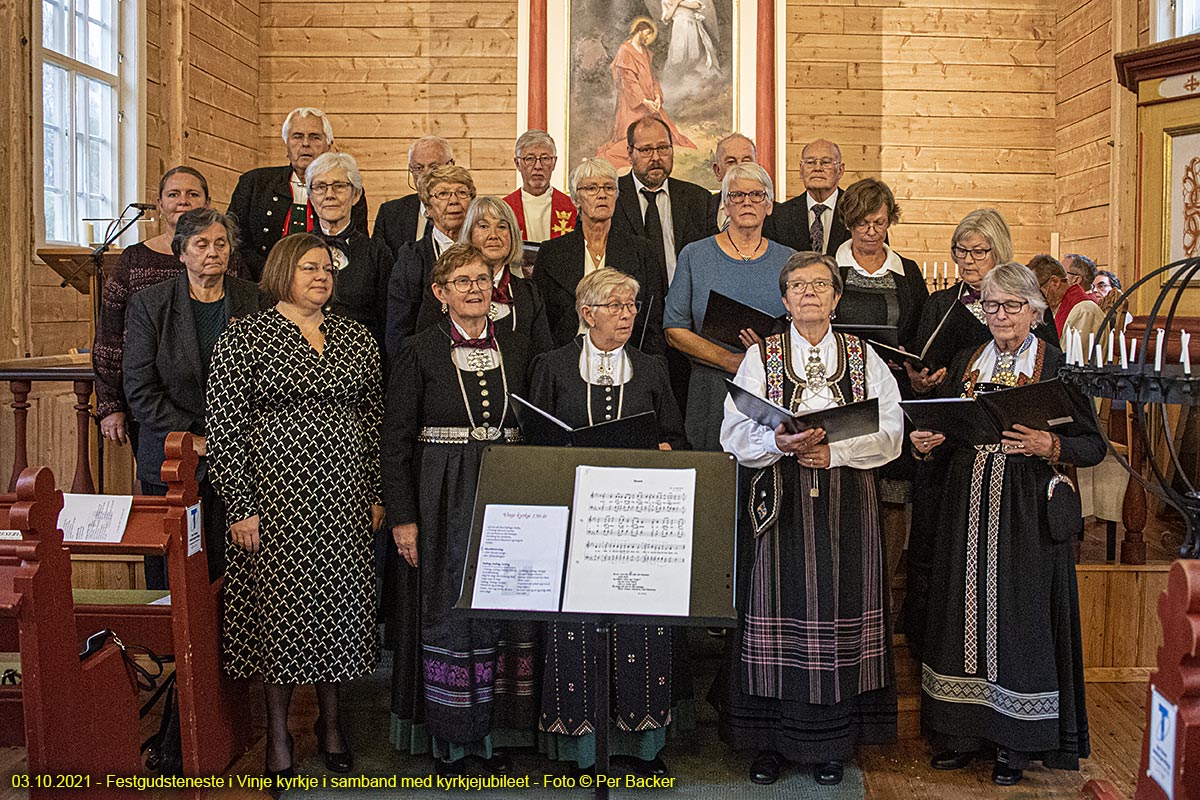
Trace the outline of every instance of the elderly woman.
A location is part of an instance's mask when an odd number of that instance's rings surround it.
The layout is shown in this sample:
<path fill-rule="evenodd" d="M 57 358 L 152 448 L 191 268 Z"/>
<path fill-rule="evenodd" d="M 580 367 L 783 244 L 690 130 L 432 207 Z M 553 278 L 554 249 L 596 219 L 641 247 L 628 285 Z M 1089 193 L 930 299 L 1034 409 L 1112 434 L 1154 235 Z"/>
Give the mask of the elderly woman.
<path fill-rule="evenodd" d="M 773 204 L 773 183 L 764 169 L 755 163 L 731 166 L 722 182 L 721 200 L 729 219 L 729 226 L 717 235 L 689 244 L 681 251 L 666 300 L 663 323 L 668 344 L 691 359 L 692 365 L 685 417 L 688 440 L 698 450 L 719 451 L 725 378 L 739 370 L 746 352 L 706 338 L 701 333 L 712 290 L 778 317 L 785 312 L 777 291 L 779 271 L 795 251 L 764 238 L 761 227 Z M 751 329 L 740 334 L 746 348 L 761 341 Z"/>
<path fill-rule="evenodd" d="M 347 153 L 327 152 L 314 160 L 306 170 L 305 181 L 311 204 L 318 219 L 319 234 L 329 246 L 336 270 L 335 290 L 326 311 L 356 320 L 369 329 L 382 349 L 387 307 L 386 303 L 388 280 L 392 267 L 393 257 L 387 246 L 367 235 L 352 224 L 353 209 L 363 194 L 363 181 L 355 159 Z"/>
<path fill-rule="evenodd" d="M 842 295 L 842 282 L 834 260 L 813 251 L 793 254 L 778 276 L 779 291 L 793 324 L 785 331 L 749 348 L 734 380 L 740 387 L 799 413 L 875 398 L 878 402 L 878 432 L 830 444 L 820 428 L 789 435 L 782 426 L 773 430 L 746 417 L 726 399 L 720 442 L 753 476 L 742 509 L 748 516 L 739 527 L 739 629 L 731 636 L 719 700 L 721 738 L 736 749 L 757 751 L 750 769 L 751 782 L 773 784 L 785 762 L 813 764 L 815 781 L 829 786 L 842 780 L 842 764 L 853 756 L 855 745 L 893 741 L 896 735 L 896 705 L 887 596 L 883 574 L 886 562 L 879 522 L 875 469 L 894 459 L 901 450 L 903 427 L 897 384 L 885 362 L 858 337 L 832 332 L 830 321 Z"/>
<path fill-rule="evenodd" d="M 534 277 L 544 297 L 554 345 L 560 347 L 574 339 L 582 330 L 575 310 L 576 288 L 582 278 L 599 269 L 614 268 L 634 278 L 640 287 L 641 303 L 631 340 L 641 352 L 663 354 L 662 314 L 665 290 L 661 264 L 655 259 L 650 245 L 642 237 L 612 235 L 612 220 L 618 196 L 617 172 L 610 163 L 599 158 L 583 160 L 572 172 L 570 178 L 570 195 L 580 212 L 575 229 L 559 238 L 543 243 L 538 253 Z"/>
<path fill-rule="evenodd" d="M 495 323 L 521 333 L 530 341 L 534 353 L 545 352 L 553 347 L 543 298 L 535 282 L 522 276 L 523 246 L 514 212 L 509 205 L 497 197 L 481 196 L 471 202 L 458 238 L 459 243 L 471 243 L 481 252 L 493 278 L 488 317 Z M 447 306 L 436 299 L 431 285 L 426 288 L 417 323 L 417 331 L 439 324 L 447 315 Z"/>
<path fill-rule="evenodd" d="M 328 770 L 348 773 L 354 760 L 340 724 L 338 684 L 372 672 L 379 658 L 372 531 L 382 524 L 378 465 L 381 406 L 381 374 L 378 348 L 369 331 L 358 322 L 324 311 L 331 295 L 336 270 L 329 248 L 321 238 L 303 232 L 282 238 L 269 252 L 260 287 L 277 301 L 273 308 L 240 320 L 226 331 L 215 348 L 209 384 L 208 449 L 214 483 L 227 504 L 231 538 L 225 586 L 225 669 L 232 678 L 262 677 L 267 705 L 266 772 L 271 776 L 293 776 L 293 750 L 287 713 L 295 684 L 315 684 L 320 714 L 314 731 Z"/>
<path fill-rule="evenodd" d="M 922 659 L 922 728 L 932 735 L 937 753 L 931 764 L 938 769 L 962 769 L 981 751 L 996 755 L 992 778 L 999 786 L 1016 784 L 1032 760 L 1051 768 L 1076 769 L 1089 752 L 1076 578 L 1070 532 L 1052 529 L 1047 520 L 1047 495 L 1060 465 L 1091 466 L 1102 461 L 1106 446 L 1085 398 L 1072 392 L 1077 422 L 1055 433 L 1014 425 L 999 444 L 952 447 L 939 432 L 915 431 L 909 437 L 919 457 L 947 463 L 947 483 L 936 524 L 931 530 L 933 559 L 929 608 Z M 989 342 L 961 353 L 951 364 L 941 395 L 971 397 L 980 393 L 1053 379 L 1064 360 L 1061 352 L 1032 333 L 1047 308 L 1032 272 L 1018 263 L 1003 263 L 982 280 L 982 308 L 988 319 Z"/>
<path fill-rule="evenodd" d="M 181 166 L 167 171 L 160 180 L 157 207 L 161 230 L 159 234 L 124 250 L 111 273 L 105 276 L 93 350 L 93 364 L 96 375 L 97 410 L 101 433 L 106 438 L 123 444 L 127 437 L 127 406 L 122 386 L 122 358 L 127 305 L 131 296 L 139 290 L 176 276 L 184 269 L 179 257 L 172 249 L 177 221 L 187 210 L 209 207 L 210 200 L 208 183 L 201 173 L 191 167 Z"/>
<path fill-rule="evenodd" d="M 393 607 L 402 628 L 394 657 L 392 741 L 398 749 L 415 753 L 432 749 L 438 774 L 462 774 L 466 756 L 478 756 L 491 773 L 508 772 L 512 761 L 498 747 L 532 744 L 536 717 L 535 654 L 536 631 L 528 624 L 466 618 L 452 612 L 461 588 L 479 467 L 486 446 L 520 440 L 508 394 L 525 394 L 532 346 L 524 334 L 489 318 L 494 275 L 479 247 L 464 243 L 451 246 L 439 258 L 431 279 L 436 300 L 447 305 L 447 317 L 413 336 L 392 367 L 383 430 L 383 473 L 387 521 L 398 551 L 413 571 L 405 575 Z"/>
<path fill-rule="evenodd" d="M 385 343 L 388 360 L 396 358 L 406 340 L 417 331 L 418 314 L 433 272 L 434 264 L 443 251 L 456 242 L 463 226 L 469 204 L 476 196 L 476 188 L 470 172 L 464 168 L 452 164 L 424 170 L 418 182 L 418 195 L 430 223 L 421 239 L 406 245 L 396 256 L 388 284 Z"/>
<path fill-rule="evenodd" d="M 628 342 L 636 329 L 638 282 L 616 269 L 597 269 L 581 279 L 576 292 L 577 318 L 586 333 L 534 361 L 531 389 L 533 403 L 575 428 L 654 411 L 659 425 L 658 446 L 663 449 L 686 447 L 680 415 L 670 386 L 664 358 L 645 355 Z M 613 626 L 613 658 L 616 665 L 612 706 L 605 721 L 613 727 L 609 751 L 627 758 L 632 770 L 646 776 L 666 776 L 667 768 L 658 755 L 665 743 L 667 727 L 672 721 L 672 633 L 668 627 Z M 580 770 L 593 766 L 595 758 L 594 730 L 598 720 L 590 693 L 568 691 L 568 685 L 586 683 L 588 653 L 584 624 L 555 622 L 546 628 L 545 667 L 539 728 L 543 750 L 554 759 L 574 762 Z"/>
<path fill-rule="evenodd" d="M 215 343 L 231 322 L 259 311 L 258 286 L 228 274 L 228 265 L 238 231 L 232 219 L 210 208 L 190 210 L 179 218 L 171 247 L 185 268 L 184 273 L 138 292 L 129 300 L 123 359 L 124 388 L 133 419 L 141 426 L 137 446 L 138 477 L 145 495 L 166 495 L 167 486 L 160 476 L 166 437 L 171 431 L 189 431 L 201 460 L 198 471 L 210 577 L 214 578 L 224 572 L 225 536 L 223 508 L 208 479 L 206 452 L 206 387 Z M 165 559 L 159 557 L 147 567 L 160 570 L 154 585 L 166 586 Z"/>

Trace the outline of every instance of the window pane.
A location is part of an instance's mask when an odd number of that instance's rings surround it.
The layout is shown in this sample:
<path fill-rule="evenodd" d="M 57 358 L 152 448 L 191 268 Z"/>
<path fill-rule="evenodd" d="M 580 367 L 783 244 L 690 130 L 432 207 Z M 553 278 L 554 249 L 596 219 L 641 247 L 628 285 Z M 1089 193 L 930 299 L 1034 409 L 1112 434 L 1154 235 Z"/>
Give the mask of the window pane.
<path fill-rule="evenodd" d="M 48 240 L 71 241 L 76 239 L 70 215 L 71 194 L 69 161 L 71 148 L 68 136 L 67 122 L 70 118 L 68 89 L 70 80 L 67 71 L 53 65 L 43 63 L 43 143 L 44 207 L 46 222 L 46 236 Z"/>
<path fill-rule="evenodd" d="M 116 73 L 116 32 L 113 24 L 114 12 L 113 5 L 115 0 L 75 0 L 75 25 L 76 47 L 75 58 L 97 68 L 112 73 Z"/>
<path fill-rule="evenodd" d="M 116 91 L 114 87 L 100 81 L 77 75 L 75 87 L 75 145 L 76 205 L 80 217 L 115 217 L 113 169 L 116 157 L 112 127 Z"/>
<path fill-rule="evenodd" d="M 42 37 L 43 47 L 65 55 L 69 55 L 67 36 L 67 14 L 64 4 L 70 0 L 42 0 Z"/>

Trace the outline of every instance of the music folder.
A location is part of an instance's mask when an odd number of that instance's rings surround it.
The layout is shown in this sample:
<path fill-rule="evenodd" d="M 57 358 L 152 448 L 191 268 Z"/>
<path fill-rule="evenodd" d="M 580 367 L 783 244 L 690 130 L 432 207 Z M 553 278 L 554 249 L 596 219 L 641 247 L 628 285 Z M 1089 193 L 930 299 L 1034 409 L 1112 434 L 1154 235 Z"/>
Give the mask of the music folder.
<path fill-rule="evenodd" d="M 539 446 L 565 446 L 600 448 L 643 449 L 656 449 L 660 441 L 656 413 L 649 411 L 576 429 L 516 394 L 510 393 L 514 413 L 525 440 L 528 444 Z"/>
<path fill-rule="evenodd" d="M 901 401 L 901 407 L 916 429 L 943 433 L 950 443 L 969 446 L 1000 443 L 1003 432 L 1018 424 L 1038 430 L 1050 430 L 1063 434 L 1074 427 L 1080 413 L 1064 385 L 1057 379 L 981 394 L 973 398 L 949 398 Z"/>
<path fill-rule="evenodd" d="M 932 372 L 948 364 L 967 341 L 976 341 L 968 335 L 973 329 L 984 326 L 963 304 L 956 299 L 941 320 L 919 353 L 911 353 L 878 341 L 872 341 L 880 350 L 880 355 L 887 360 L 908 362 L 917 370 L 928 369 Z"/>
<path fill-rule="evenodd" d="M 752 329 L 763 339 L 786 330 L 789 322 L 786 316 L 776 317 L 766 312 L 740 302 L 716 291 L 710 290 L 701 335 L 741 351 L 746 349 L 740 339 L 740 331 L 744 329 Z"/>
<path fill-rule="evenodd" d="M 725 379 L 726 386 L 735 406 L 742 414 L 773 430 L 782 425 L 786 431 L 793 434 L 817 427 L 825 429 L 825 443 L 833 443 L 879 432 L 878 398 L 874 398 L 830 408 L 793 414 L 785 408 L 745 390 L 729 379 Z"/>

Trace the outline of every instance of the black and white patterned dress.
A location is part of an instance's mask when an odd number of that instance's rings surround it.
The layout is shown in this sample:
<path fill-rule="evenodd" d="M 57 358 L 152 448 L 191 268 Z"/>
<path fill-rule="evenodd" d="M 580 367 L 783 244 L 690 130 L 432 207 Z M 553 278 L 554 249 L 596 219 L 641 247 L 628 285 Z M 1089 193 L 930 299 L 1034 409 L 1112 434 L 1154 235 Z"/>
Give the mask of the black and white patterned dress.
<path fill-rule="evenodd" d="M 379 502 L 378 434 L 382 408 L 379 348 L 365 326 L 343 317 L 327 314 L 322 326 L 326 341 L 321 354 L 311 347 L 297 326 L 273 308 L 242 319 L 226 331 L 216 345 L 208 388 L 209 423 L 208 450 L 214 483 L 228 504 L 228 520 L 237 521 L 259 514 L 260 551 L 255 555 L 230 546 L 225 588 L 224 647 L 227 673 L 240 679 L 260 675 L 269 683 L 309 683 L 347 680 L 374 670 L 378 655 L 373 541 L 369 521 L 369 505 Z"/>

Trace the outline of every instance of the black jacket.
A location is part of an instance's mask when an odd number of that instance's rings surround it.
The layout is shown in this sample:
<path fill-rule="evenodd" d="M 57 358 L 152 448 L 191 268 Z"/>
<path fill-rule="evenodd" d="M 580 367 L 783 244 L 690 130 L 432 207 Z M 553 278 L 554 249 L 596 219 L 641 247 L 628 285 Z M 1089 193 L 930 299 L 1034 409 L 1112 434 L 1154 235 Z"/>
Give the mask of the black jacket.
<path fill-rule="evenodd" d="M 239 248 L 251 279 L 259 281 L 269 251 L 283 236 L 283 226 L 291 205 L 291 165 L 278 167 L 264 167 L 251 170 L 241 175 L 234 190 L 228 211 L 235 216 L 241 232 L 242 246 Z M 365 192 L 352 209 L 352 225 L 364 234 L 368 233 L 367 203 Z"/>
<path fill-rule="evenodd" d="M 420 202 L 417 194 L 411 194 L 400 198 L 387 201 L 380 205 L 373 226 L 372 238 L 385 244 L 393 254 L 398 253 L 403 245 L 417 240 L 416 234 L 420 209 Z"/>
<path fill-rule="evenodd" d="M 716 233 L 715 214 L 709 216 L 710 191 L 696 184 L 673 178 L 667 178 L 667 187 L 670 199 L 674 244 L 676 255 L 689 243 L 703 239 Z M 645 227 L 637 192 L 632 175 L 628 173 L 618 179 L 618 195 L 610 236 L 626 237 L 635 236 L 645 236 Z M 656 255 L 662 252 L 662 245 L 659 241 L 654 251 Z"/>
<path fill-rule="evenodd" d="M 433 268 L 436 261 L 433 239 L 434 226 L 430 224 L 421 240 L 406 243 L 398 250 L 388 283 L 385 334 L 386 357 L 389 362 L 398 355 L 406 339 L 416 333 L 418 315 L 425 289 L 431 283 Z"/>
<path fill-rule="evenodd" d="M 187 273 L 183 273 L 135 293 L 128 305 L 122 370 L 124 388 L 132 417 L 141 425 L 136 457 L 139 479 L 160 483 L 166 436 L 173 431 L 185 431 L 205 436 L 207 369 L 203 366 L 192 313 Z M 255 313 L 267 305 L 255 284 L 227 274 L 224 279 L 226 316 L 230 322 Z"/>
<path fill-rule="evenodd" d="M 382 350 L 384 346 L 384 334 L 388 283 L 394 261 L 391 251 L 383 244 L 351 227 L 346 234 L 335 236 L 320 235 L 331 247 L 343 251 L 348 259 L 348 264 L 336 273 L 333 295 L 325 310 L 359 321 L 370 330 Z"/>
<path fill-rule="evenodd" d="M 764 221 L 763 236 L 790 247 L 797 251 L 810 251 L 812 247 L 808 218 L 807 192 L 787 201 L 775 203 L 772 213 Z M 824 251 L 831 256 L 835 255 L 839 246 L 850 238 L 850 234 L 843 221 L 840 213 L 835 208 L 831 222 L 824 214 L 822 218 L 826 225 L 827 244 Z"/>
<path fill-rule="evenodd" d="M 554 346 L 561 347 L 574 339 L 578 333 L 579 323 L 575 301 L 576 288 L 584 273 L 585 243 L 581 225 L 571 232 L 541 244 L 532 278 L 540 289 L 545 305 Z M 618 269 L 636 279 L 640 285 L 639 298 L 643 304 L 636 321 L 630 343 L 646 353 L 659 354 L 665 350 L 662 328 L 662 321 L 665 290 L 665 272 L 660 260 L 656 259 L 649 243 L 641 237 L 620 235 L 611 230 L 606 247 L 605 262 L 607 267 Z"/>

